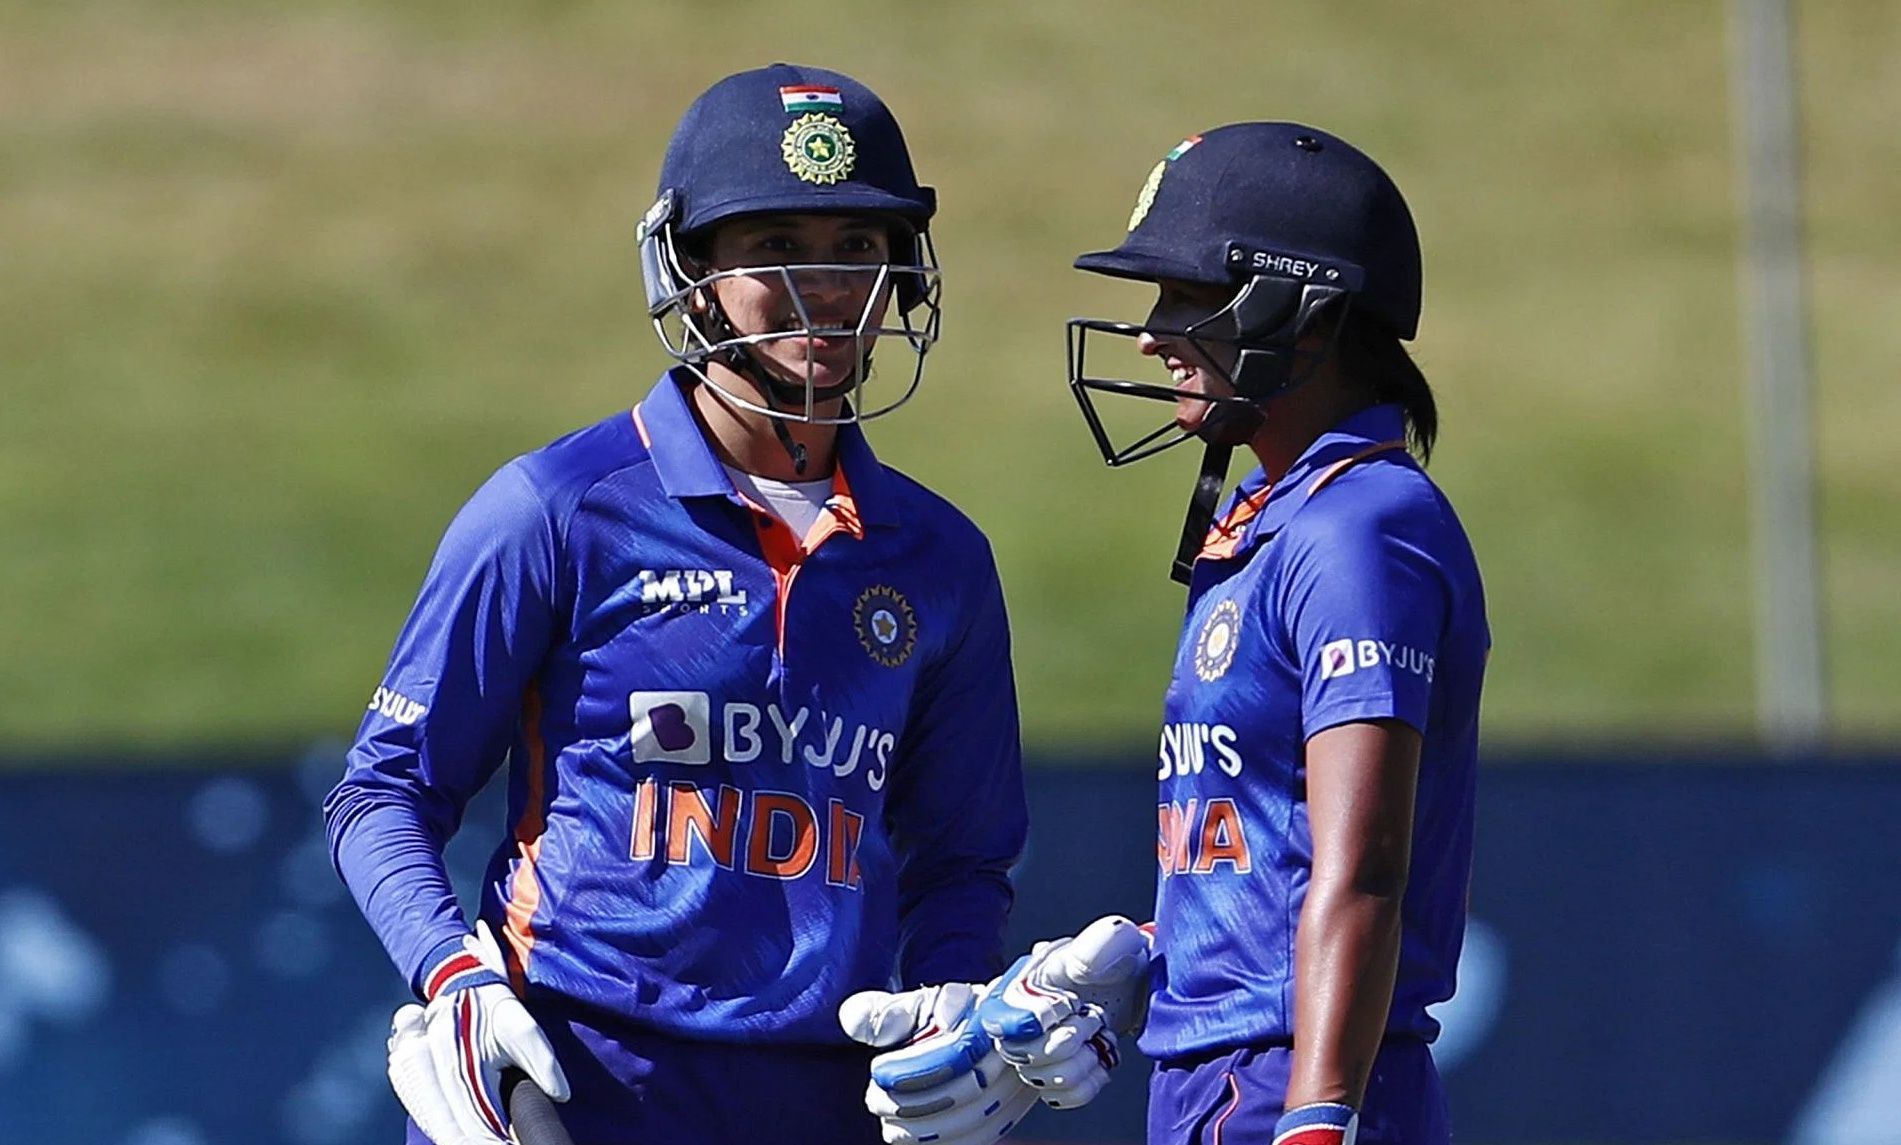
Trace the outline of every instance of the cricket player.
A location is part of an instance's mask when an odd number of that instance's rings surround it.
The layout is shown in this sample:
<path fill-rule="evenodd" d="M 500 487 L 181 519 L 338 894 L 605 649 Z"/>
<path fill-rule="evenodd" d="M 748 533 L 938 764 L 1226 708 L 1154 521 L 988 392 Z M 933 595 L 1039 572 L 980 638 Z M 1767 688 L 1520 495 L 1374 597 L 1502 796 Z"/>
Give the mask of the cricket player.
<path fill-rule="evenodd" d="M 1094 1097 L 1114 1060 L 1115 1036 L 1141 1024 L 1142 1010 L 1116 989 L 1140 981 L 1150 995 L 1139 1047 L 1157 1062 L 1150 1084 L 1149 1145 L 1448 1143 L 1448 1111 L 1429 1048 L 1438 1028 L 1426 1007 L 1451 996 L 1465 923 L 1481 681 L 1490 642 L 1478 566 L 1454 511 L 1422 469 L 1438 430 L 1432 390 L 1403 347 L 1419 321 L 1422 257 L 1412 217 L 1396 185 L 1368 156 L 1326 132 L 1292 123 L 1239 123 L 1189 137 L 1152 168 L 1120 246 L 1078 258 L 1079 269 L 1154 284 L 1159 297 L 1142 324 L 1072 320 L 1071 385 L 1107 461 L 1114 466 L 1195 438 L 1207 447 L 1176 571 L 1188 584 L 1188 607 L 1166 699 L 1158 763 L 1159 885 L 1151 951 L 1127 920 L 1106 919 L 1019 962 L 981 1016 L 1004 1056 L 1053 1106 L 1073 1106 Z M 1108 394 L 1170 402 L 1173 418 L 1127 447 L 1111 442 L 1094 402 Z M 1168 369 L 1169 386 L 1102 376 L 1087 369 L 1116 338 Z M 1215 515 L 1230 451 L 1240 446 L 1256 465 Z"/>
<path fill-rule="evenodd" d="M 510 1130 L 497 1079 L 517 1067 L 559 1103 L 567 1131 L 582 1145 L 876 1143 L 881 1128 L 863 1104 L 869 1048 L 849 1039 L 835 1017 L 844 998 L 865 992 L 863 1039 L 893 1045 L 938 1025 L 969 1030 L 977 984 L 994 978 L 1026 822 L 1008 634 L 997 574 L 986 538 L 950 504 L 879 461 L 856 423 L 897 407 L 915 390 L 939 325 L 939 274 L 928 233 L 935 193 L 918 182 L 897 121 L 875 93 L 840 73 L 778 64 L 722 79 L 690 106 L 672 139 L 638 239 L 652 318 L 676 363 L 637 404 L 503 465 L 450 523 L 324 812 L 335 865 L 420 1002 L 396 1013 L 390 1045 L 392 1082 L 412 1117 L 408 1141 L 502 1143 Z M 497 838 L 473 926 L 457 907 L 440 857 L 469 800 L 507 759 L 507 822 L 477 826 Z M 1012 1119 L 1035 1101 L 1013 1090 Z"/>

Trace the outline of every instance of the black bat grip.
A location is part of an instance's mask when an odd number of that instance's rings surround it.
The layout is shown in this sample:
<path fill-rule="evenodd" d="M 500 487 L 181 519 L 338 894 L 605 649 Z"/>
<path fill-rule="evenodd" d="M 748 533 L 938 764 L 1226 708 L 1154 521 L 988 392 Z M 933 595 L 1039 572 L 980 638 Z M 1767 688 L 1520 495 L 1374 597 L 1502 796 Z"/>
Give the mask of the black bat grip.
<path fill-rule="evenodd" d="M 501 1081 L 502 1095 L 516 1140 L 522 1145 L 573 1145 L 572 1139 L 562 1125 L 554 1102 L 519 1069 L 510 1068 L 504 1071 Z"/>

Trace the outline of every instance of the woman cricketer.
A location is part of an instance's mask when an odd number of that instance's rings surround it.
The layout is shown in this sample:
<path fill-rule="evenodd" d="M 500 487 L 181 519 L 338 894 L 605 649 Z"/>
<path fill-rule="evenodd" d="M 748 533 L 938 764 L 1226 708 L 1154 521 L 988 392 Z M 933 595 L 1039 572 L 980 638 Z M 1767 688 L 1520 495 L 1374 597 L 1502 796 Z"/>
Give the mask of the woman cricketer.
<path fill-rule="evenodd" d="M 1106 460 L 1116 466 L 1195 439 L 1206 446 L 1175 569 L 1189 596 L 1165 707 L 1158 762 L 1158 891 L 1151 950 L 1127 920 L 1107 919 L 1020 962 L 981 1022 L 1050 1105 L 1075 1106 L 1095 1095 L 1115 1058 L 1114 1036 L 1141 1023 L 1141 1004 L 1118 1000 L 1116 985 L 1134 983 L 1148 1005 L 1138 1045 L 1154 1061 L 1148 1116 L 1149 1145 L 1447 1143 L 1446 1099 L 1428 1049 L 1439 1027 L 1426 1008 L 1451 996 L 1467 911 L 1480 688 L 1490 642 L 1478 566 L 1452 506 L 1423 470 L 1439 427 L 1432 391 L 1401 343 L 1415 334 L 1421 304 L 1421 253 L 1412 217 L 1396 185 L 1369 157 L 1337 137 L 1294 123 L 1241 123 L 1190 136 L 1152 169 L 1120 246 L 1078 258 L 1079 269 L 1152 284 L 1158 296 L 1144 323 L 1071 321 L 1070 382 Z M 1173 418 L 1125 445 L 1113 442 L 1098 402 L 1107 397 L 1171 402 Z M 1095 367 L 1118 341 L 1168 370 L 1166 386 L 1107 376 Z M 1232 449 L 1245 449 L 1254 466 L 1215 512 Z"/>
<path fill-rule="evenodd" d="M 868 1048 L 851 1040 L 834 1017 L 845 997 L 877 989 L 864 1034 L 882 1045 L 969 1020 L 973 983 L 996 975 L 1025 819 L 1015 701 L 1002 596 L 986 539 L 958 510 L 876 458 L 856 423 L 896 408 L 914 392 L 938 329 L 939 280 L 928 232 L 935 195 L 918 181 L 896 119 L 871 90 L 838 73 L 778 64 L 722 79 L 687 109 L 663 160 L 658 198 L 638 228 L 650 315 L 676 364 L 633 406 L 503 465 L 451 522 L 325 810 L 334 862 L 419 1001 L 394 1017 L 389 1074 L 411 1117 L 410 1142 L 500 1144 L 511 1135 L 499 1079 L 516 1067 L 559 1102 L 568 1133 L 582 1145 L 876 1143 L 880 1124 L 863 1106 Z M 441 858 L 469 799 L 507 759 L 508 804 L 472 926 L 457 906 Z M 1005 1123 L 1036 1101 L 1017 1093 Z"/>

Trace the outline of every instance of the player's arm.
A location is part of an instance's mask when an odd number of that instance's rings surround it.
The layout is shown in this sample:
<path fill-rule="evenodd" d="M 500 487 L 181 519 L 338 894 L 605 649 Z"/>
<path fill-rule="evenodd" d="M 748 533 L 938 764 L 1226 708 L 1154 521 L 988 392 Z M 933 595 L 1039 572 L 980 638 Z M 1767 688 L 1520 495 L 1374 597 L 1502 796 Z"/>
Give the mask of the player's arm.
<path fill-rule="evenodd" d="M 1014 894 L 1008 871 L 1024 846 L 1027 830 L 1017 711 L 1004 602 L 987 548 L 981 553 L 981 576 L 964 630 L 946 654 L 924 670 L 913 705 L 907 745 L 894 761 L 885 815 L 898 860 L 900 928 L 899 977 L 906 988 L 945 982 L 988 982 L 1003 969 L 1002 932 Z"/>
<path fill-rule="evenodd" d="M 1314 1103 L 1339 1103 L 1358 1109 L 1388 1020 L 1399 954 L 1402 904 L 1408 873 L 1414 800 L 1421 745 L 1419 732 L 1399 720 L 1347 723 L 1318 733 L 1307 743 L 1308 805 L 1313 847 L 1312 874 L 1296 935 L 1293 1061 L 1286 1101 L 1289 1109 Z"/>
<path fill-rule="evenodd" d="M 884 817 L 898 863 L 899 931 L 898 974 L 904 992 L 867 991 L 848 998 L 840 1009 L 840 1023 L 852 1039 L 884 1050 L 872 1062 L 866 1107 L 880 1118 L 884 1140 L 901 1145 L 927 1141 L 942 1145 L 992 1145 L 1037 1101 L 1036 1093 L 1003 1058 L 976 1018 L 979 1004 L 1002 966 L 1002 930 L 1014 895 L 1008 870 L 1023 847 L 1027 826 L 1013 679 L 1001 590 L 986 545 L 959 632 L 946 652 L 924 668 L 912 705 L 905 748 L 893 761 Z"/>
<path fill-rule="evenodd" d="M 448 527 L 392 654 L 388 670 L 348 754 L 344 777 L 325 802 L 324 815 L 333 861 L 372 928 L 419 997 L 428 998 L 431 975 L 461 952 L 470 931 L 450 887 L 440 852 L 459 825 L 465 804 L 504 760 L 519 717 L 521 698 L 549 643 L 554 585 L 553 528 L 542 503 L 517 463 L 503 468 L 473 496 Z"/>
<path fill-rule="evenodd" d="M 1389 1018 L 1399 951 L 1402 900 L 1409 871 L 1412 823 L 1422 739 L 1431 712 L 1431 660 L 1437 654 L 1448 609 L 1448 587 L 1435 562 L 1418 500 L 1370 498 L 1351 512 L 1306 514 L 1284 533 L 1290 565 L 1274 610 L 1302 664 L 1307 809 L 1313 852 L 1311 880 L 1295 936 L 1293 1058 L 1286 1104 L 1275 1138 L 1296 1132 L 1302 1142 L 1352 1142 L 1369 1072 Z"/>
<path fill-rule="evenodd" d="M 542 500 L 518 463 L 504 468 L 475 494 L 448 528 L 347 760 L 346 773 L 323 809 L 333 860 L 374 930 L 423 1003 L 401 1008 L 394 1017 L 389 1045 L 389 1077 L 403 1105 L 432 1140 L 500 1145 L 510 1138 L 502 1081 L 504 1070 L 520 1067 L 548 1096 L 565 1101 L 569 1088 L 548 1040 L 511 990 L 500 945 L 484 923 L 471 933 L 448 880 L 441 853 L 468 801 L 504 759 L 522 713 L 522 699 L 548 647 L 553 629 L 555 572 L 554 529 Z"/>

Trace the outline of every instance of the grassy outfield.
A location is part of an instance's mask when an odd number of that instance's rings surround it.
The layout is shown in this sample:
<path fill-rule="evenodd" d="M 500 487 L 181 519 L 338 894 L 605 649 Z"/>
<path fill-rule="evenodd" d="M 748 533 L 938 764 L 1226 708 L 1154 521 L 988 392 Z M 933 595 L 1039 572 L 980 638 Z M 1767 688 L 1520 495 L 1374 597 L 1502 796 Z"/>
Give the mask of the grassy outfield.
<path fill-rule="evenodd" d="M 662 364 L 645 319 L 632 237 L 670 127 L 693 94 L 725 72 L 782 58 L 843 68 L 888 97 L 944 207 L 936 231 L 948 281 L 946 333 L 917 402 L 872 431 L 885 456 L 954 498 L 994 536 L 1013 610 L 1028 737 L 1041 748 L 1149 741 L 1182 599 L 1164 575 L 1193 466 L 1186 451 L 1125 472 L 1105 472 L 1063 386 L 1063 318 L 1139 315 L 1145 293 L 1067 269 L 1075 252 L 1115 242 L 1149 165 L 1187 132 L 1242 118 L 1305 118 L 1364 144 L 1408 190 L 1427 245 L 1426 313 L 1416 351 L 1441 395 L 1444 426 L 1435 472 L 1463 512 L 1486 570 L 1495 634 L 1487 717 L 1495 741 L 1679 741 L 1746 736 L 1753 715 L 1745 454 L 1723 4 L 1712 2 L 1337 4 L 799 0 L 612 3 L 0 2 L 0 601 L 0 747 L 185 744 L 347 733 L 371 690 L 443 523 L 503 459 L 635 400 Z M 1901 413 L 1901 132 L 1901 14 L 1886 0 L 1800 3 L 1830 651 L 1835 718 L 1845 739 L 1901 734 L 1901 493 L 1893 468 Z"/>

